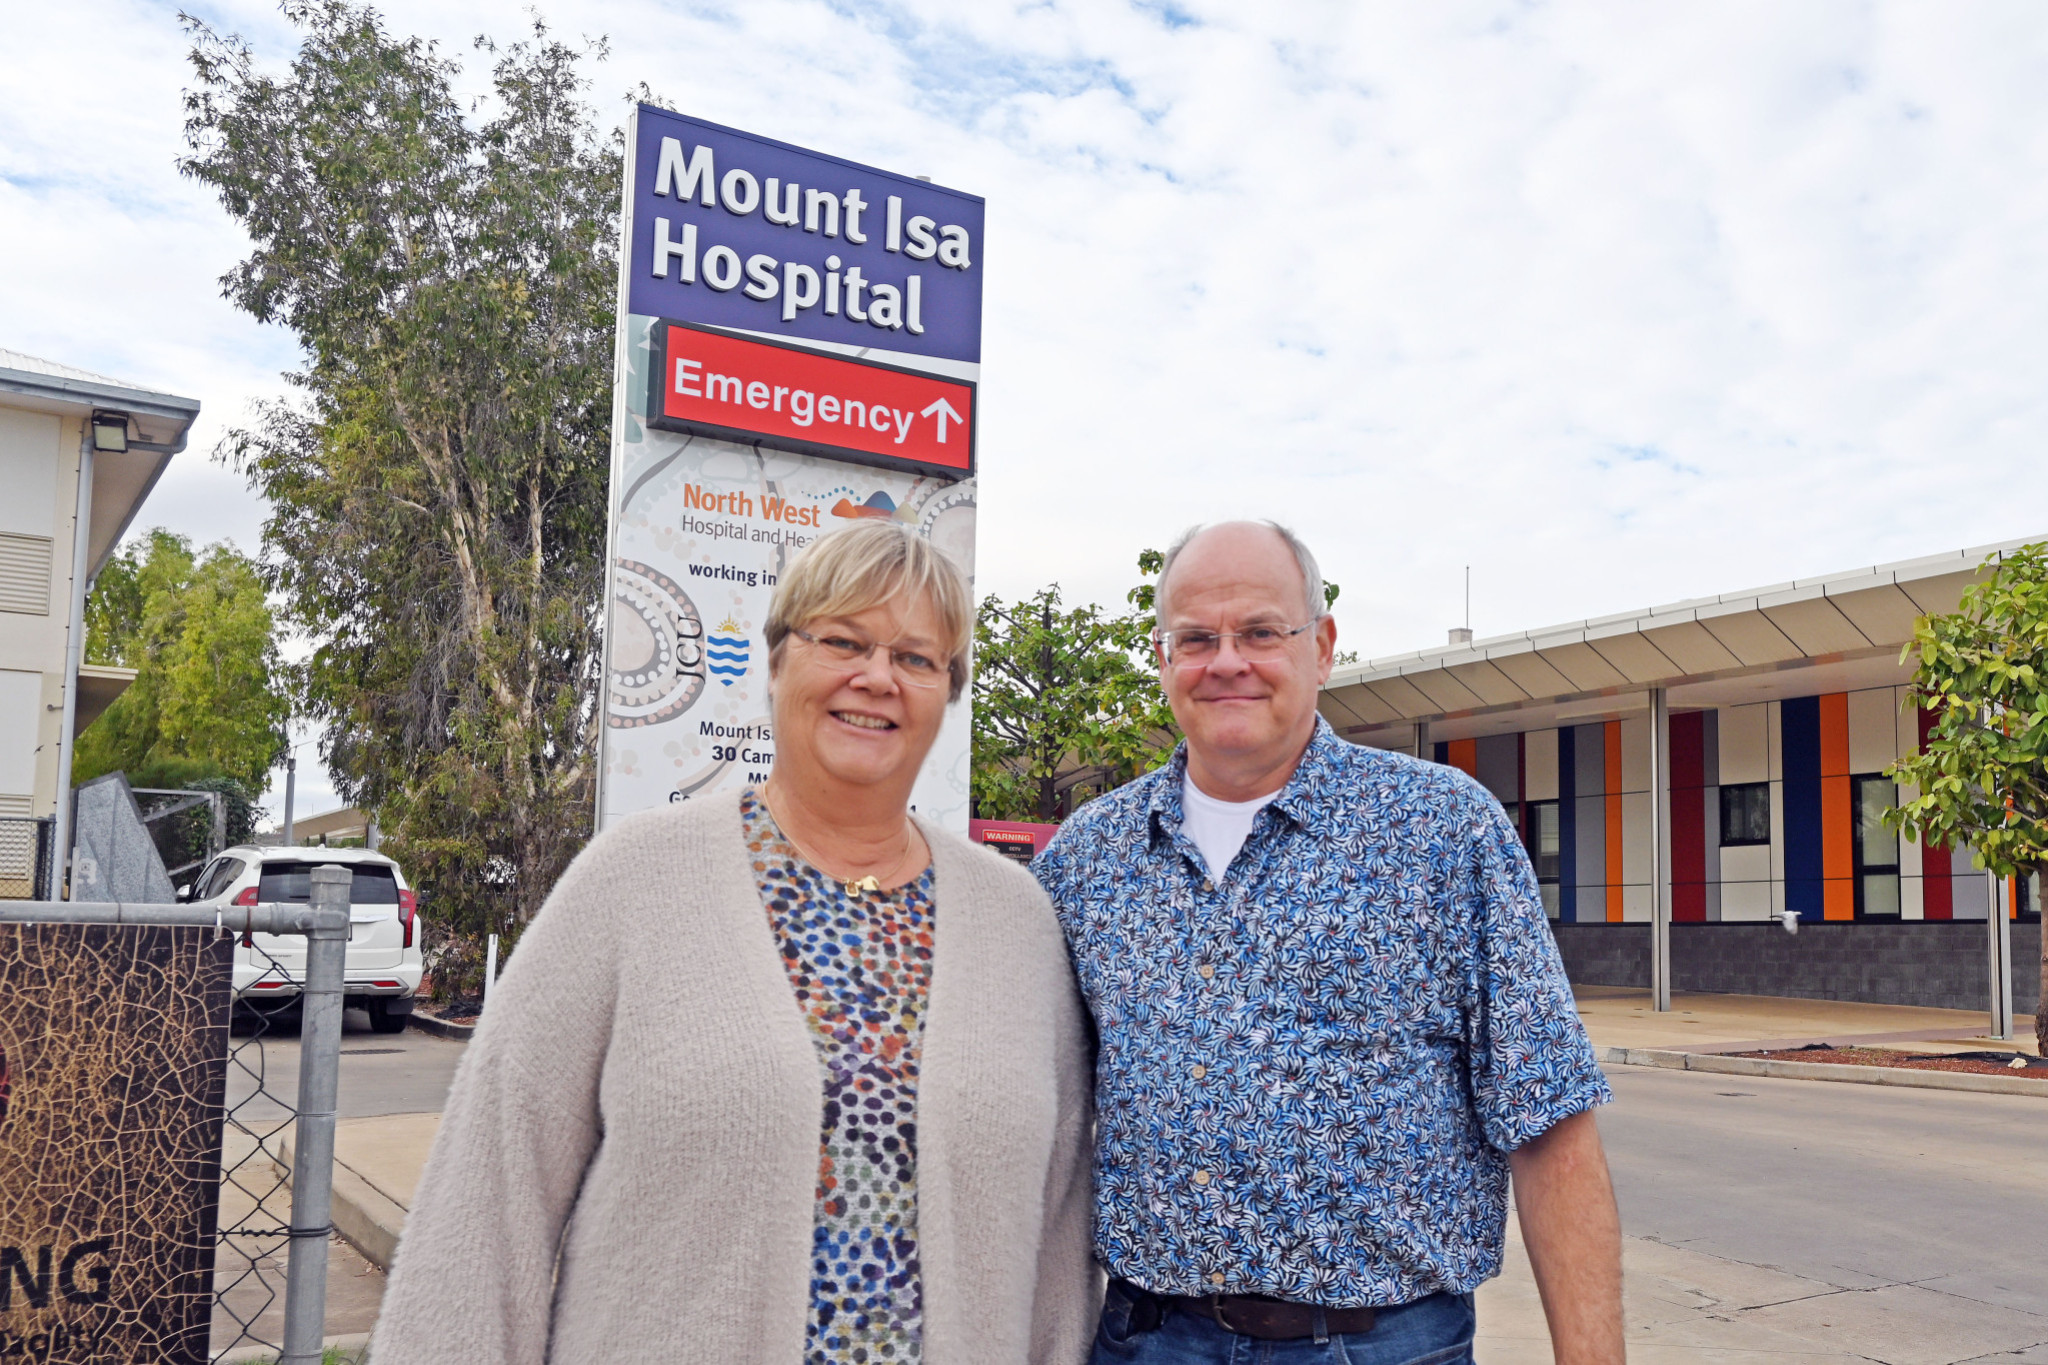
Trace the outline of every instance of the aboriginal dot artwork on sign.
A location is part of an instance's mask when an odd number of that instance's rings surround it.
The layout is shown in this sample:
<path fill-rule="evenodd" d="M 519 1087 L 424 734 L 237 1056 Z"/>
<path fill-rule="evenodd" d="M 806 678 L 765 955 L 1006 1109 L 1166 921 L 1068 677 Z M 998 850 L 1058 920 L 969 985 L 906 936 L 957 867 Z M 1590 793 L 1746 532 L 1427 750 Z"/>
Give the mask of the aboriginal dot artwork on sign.
<path fill-rule="evenodd" d="M 635 560 L 620 558 L 614 565 L 612 628 L 615 637 L 609 644 L 610 686 L 607 725 L 623 729 L 655 725 L 689 710 L 707 686 L 704 625 L 698 610 L 682 587 L 666 574 Z"/>
<path fill-rule="evenodd" d="M 140 1361 L 200 1365 L 208 1359 L 232 942 L 206 930 L 40 925 L 0 927 L 0 1359 L 87 1365 Z"/>
<path fill-rule="evenodd" d="M 805 1365 L 883 1365 L 921 1360 L 922 1311 L 916 1212 L 916 1092 L 933 944 L 932 876 L 929 869 L 905 886 L 887 891 L 853 890 L 813 867 L 781 833 L 756 791 L 742 797 L 742 819 L 752 863 L 790 982 L 811 1033 L 825 1077 Z"/>

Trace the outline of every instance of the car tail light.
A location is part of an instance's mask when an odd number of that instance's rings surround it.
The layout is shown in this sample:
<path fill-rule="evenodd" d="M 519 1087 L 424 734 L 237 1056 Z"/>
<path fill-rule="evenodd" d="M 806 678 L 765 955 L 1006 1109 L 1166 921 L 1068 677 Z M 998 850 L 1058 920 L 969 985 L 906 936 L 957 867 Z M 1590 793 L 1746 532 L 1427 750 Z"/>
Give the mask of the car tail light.
<path fill-rule="evenodd" d="M 403 926 L 403 948 L 412 948 L 414 941 L 417 898 L 414 890 L 404 889 L 398 892 L 399 900 L 399 916 Z"/>
<path fill-rule="evenodd" d="M 258 903 L 258 887 L 250 886 L 236 896 L 231 904 L 237 907 L 255 907 Z M 242 947 L 253 947 L 253 938 L 246 930 L 240 941 Z"/>

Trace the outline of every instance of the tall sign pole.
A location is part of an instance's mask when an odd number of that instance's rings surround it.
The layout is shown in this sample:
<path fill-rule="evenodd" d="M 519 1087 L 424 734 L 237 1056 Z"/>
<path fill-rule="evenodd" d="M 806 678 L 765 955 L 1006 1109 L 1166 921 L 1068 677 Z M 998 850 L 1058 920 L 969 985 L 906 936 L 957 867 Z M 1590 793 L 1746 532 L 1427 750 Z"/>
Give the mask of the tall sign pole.
<path fill-rule="evenodd" d="M 763 629 L 771 592 L 793 556 L 817 537 L 860 518 L 889 518 L 932 540 L 971 577 L 974 564 L 984 205 L 979 197 L 641 104 L 629 124 L 622 217 L 605 629 L 606 700 L 597 801 L 599 829 L 637 810 L 765 782 L 775 760 Z M 914 809 L 965 834 L 969 807 L 969 718 L 965 699 L 952 707 L 911 798 Z"/>

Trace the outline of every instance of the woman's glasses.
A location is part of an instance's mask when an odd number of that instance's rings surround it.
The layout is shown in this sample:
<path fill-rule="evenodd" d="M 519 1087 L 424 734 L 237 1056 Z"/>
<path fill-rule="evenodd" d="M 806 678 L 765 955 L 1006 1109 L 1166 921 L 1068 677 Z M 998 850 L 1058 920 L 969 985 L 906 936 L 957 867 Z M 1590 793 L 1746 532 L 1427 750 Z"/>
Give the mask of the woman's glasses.
<path fill-rule="evenodd" d="M 863 641 L 841 634 L 814 635 L 805 631 L 792 629 L 790 633 L 813 647 L 824 660 L 835 665 L 855 665 L 865 663 L 878 648 L 888 653 L 893 676 L 903 685 L 921 688 L 936 687 L 949 681 L 949 665 L 920 652 Z"/>

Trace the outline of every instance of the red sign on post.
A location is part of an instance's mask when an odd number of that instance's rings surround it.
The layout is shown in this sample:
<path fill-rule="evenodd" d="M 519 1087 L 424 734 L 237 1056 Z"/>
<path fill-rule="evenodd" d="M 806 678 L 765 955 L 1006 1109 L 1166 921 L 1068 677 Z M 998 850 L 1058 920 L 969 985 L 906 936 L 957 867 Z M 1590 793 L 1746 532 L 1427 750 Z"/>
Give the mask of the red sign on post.
<path fill-rule="evenodd" d="M 959 478 L 974 473 L 975 384 L 664 320 L 653 328 L 654 366 L 648 417 L 651 426 L 865 464 Z"/>

